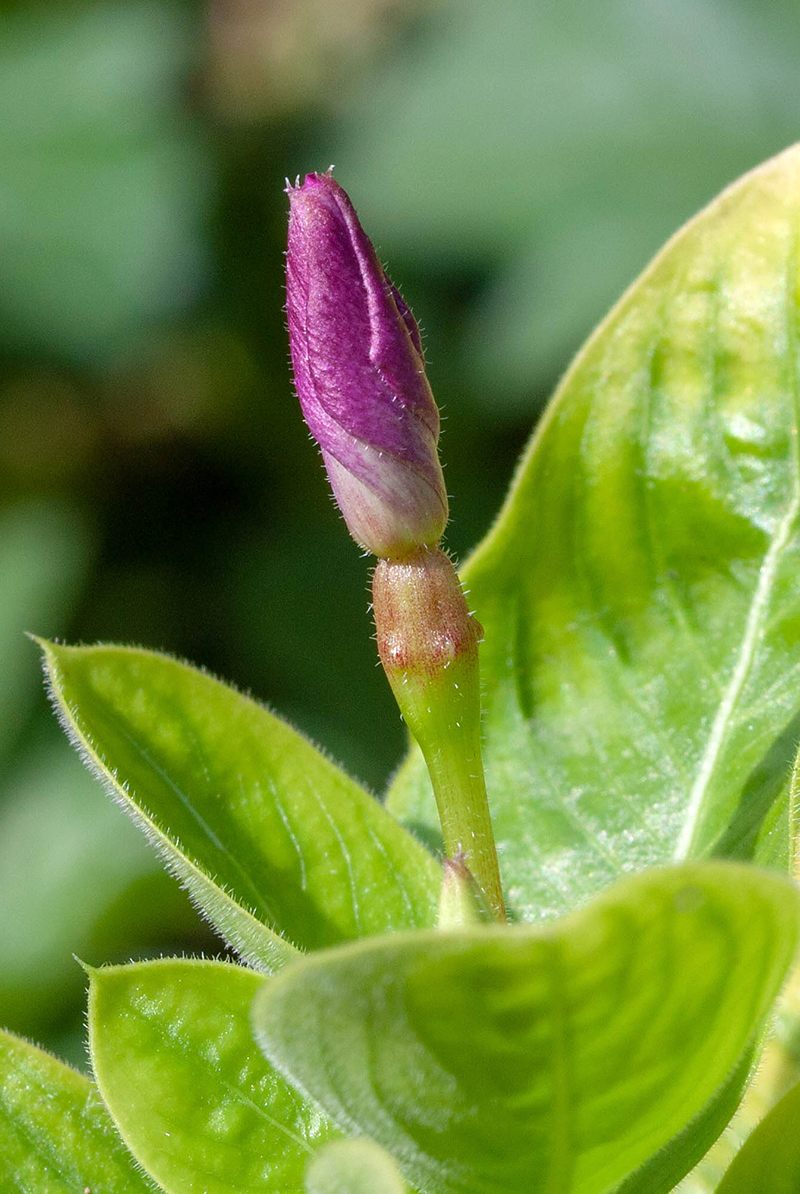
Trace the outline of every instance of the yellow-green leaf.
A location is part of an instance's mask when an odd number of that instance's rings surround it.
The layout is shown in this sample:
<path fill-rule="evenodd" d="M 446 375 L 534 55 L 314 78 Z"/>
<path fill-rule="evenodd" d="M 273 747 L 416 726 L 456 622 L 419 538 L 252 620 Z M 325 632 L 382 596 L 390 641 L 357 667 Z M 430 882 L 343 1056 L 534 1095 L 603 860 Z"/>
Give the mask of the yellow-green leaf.
<path fill-rule="evenodd" d="M 248 697 L 204 673 L 166 656 L 131 648 L 104 646 L 77 648 L 44 643 L 45 661 L 54 701 L 67 730 L 94 771 L 151 838 L 204 912 L 245 958 L 261 968 L 276 970 L 295 955 L 288 941 L 307 950 L 391 929 L 429 925 L 435 920 L 440 868 L 431 855 L 371 797 L 288 725 Z"/>
<path fill-rule="evenodd" d="M 367 1134 L 395 1157 L 409 1182 L 433 1194 L 604 1194 L 663 1148 L 662 1165 L 673 1166 L 670 1145 L 674 1139 L 684 1166 L 673 1174 L 676 1182 L 699 1158 L 679 1135 L 726 1083 L 759 1030 L 795 953 L 800 927 L 800 895 L 789 881 L 746 864 L 696 863 L 654 870 L 619 883 L 585 909 L 545 926 L 480 927 L 394 935 L 310 956 L 265 984 L 255 1002 L 256 1034 L 267 1057 L 345 1130 Z M 651 1192 L 654 1183 L 631 1188 Z"/>

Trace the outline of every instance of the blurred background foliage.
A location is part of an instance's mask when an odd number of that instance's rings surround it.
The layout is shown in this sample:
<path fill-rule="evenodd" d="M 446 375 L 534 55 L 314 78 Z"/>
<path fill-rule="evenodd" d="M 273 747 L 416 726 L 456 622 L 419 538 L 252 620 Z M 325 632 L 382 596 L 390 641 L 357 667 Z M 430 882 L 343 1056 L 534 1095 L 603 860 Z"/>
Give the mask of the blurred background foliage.
<path fill-rule="evenodd" d="M 403 729 L 375 660 L 367 602 L 369 564 L 353 547 L 335 513 L 291 394 L 283 315 L 284 177 L 335 164 L 382 256 L 424 326 L 433 386 L 446 418 L 442 447 L 454 507 L 448 542 L 462 556 L 489 527 L 528 433 L 557 377 L 594 323 L 671 232 L 732 178 L 797 138 L 800 127 L 800 10 L 794 0 L 394 0 L 0 0 L 0 1021 L 81 1063 L 82 975 L 72 953 L 94 963 L 171 950 L 220 949 L 128 823 L 83 771 L 48 712 L 28 631 L 75 641 L 128 640 L 188 657 L 267 700 L 378 792 L 404 751 Z"/>

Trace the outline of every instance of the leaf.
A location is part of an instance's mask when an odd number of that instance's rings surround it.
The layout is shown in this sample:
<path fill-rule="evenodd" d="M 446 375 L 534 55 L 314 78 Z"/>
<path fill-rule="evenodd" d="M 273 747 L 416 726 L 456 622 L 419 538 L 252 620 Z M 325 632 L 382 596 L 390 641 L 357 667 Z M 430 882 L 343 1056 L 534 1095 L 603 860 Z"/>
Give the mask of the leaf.
<path fill-rule="evenodd" d="M 92 1062 L 98 1086 L 122 1136 L 141 1165 L 171 1194 L 301 1194 L 303 1169 L 314 1148 L 336 1134 L 319 1112 L 296 1094 L 261 1056 L 252 1038 L 249 1019 L 250 1003 L 264 980 L 249 969 L 217 962 L 168 959 L 91 971 L 89 1022 Z"/>
<path fill-rule="evenodd" d="M 800 1188 L 800 1083 L 787 1093 L 757 1126 L 733 1161 L 717 1190 L 717 1194 L 795 1194 Z"/>
<path fill-rule="evenodd" d="M 393 1161 L 382 1149 L 367 1140 L 345 1140 L 334 1142 L 323 1147 L 310 1163 L 307 1171 L 305 1187 L 307 1194 L 406 1194 L 407 1188 Z"/>
<path fill-rule="evenodd" d="M 77 1194 L 88 1190 L 111 1194 L 152 1194 L 152 1186 L 138 1173 L 132 1158 L 120 1141 L 109 1116 L 91 1082 L 41 1050 L 0 1029 L 0 1186 L 5 1194 Z"/>
<path fill-rule="evenodd" d="M 241 954 L 258 966 L 273 970 L 292 958 L 293 950 L 263 925 L 269 925 L 306 950 L 396 928 L 429 925 L 435 920 L 440 871 L 436 861 L 363 790 L 282 721 L 247 697 L 189 666 L 153 652 L 117 647 L 70 648 L 45 643 L 43 647 L 53 697 L 66 728 L 91 766 L 157 845 L 198 904 Z"/>
<path fill-rule="evenodd" d="M 739 181 L 677 235 L 602 324 L 568 371 L 530 447 L 499 521 L 463 573 L 486 638 L 482 651 L 487 779 L 509 903 L 524 918 L 547 916 L 572 907 L 625 872 L 681 858 L 721 853 L 790 865 L 788 783 L 797 741 L 800 685 L 800 605 L 796 580 L 800 560 L 796 329 L 800 148 L 796 146 Z M 436 825 L 427 779 L 415 755 L 395 785 L 388 804 L 407 824 Z"/>
<path fill-rule="evenodd" d="M 662 1149 L 655 1153 L 641 1166 L 614 1188 L 613 1194 L 666 1194 L 674 1189 L 683 1190 L 677 1183 L 703 1160 L 727 1128 L 740 1105 L 753 1073 L 754 1056 L 758 1054 L 761 1043 L 759 1039 L 745 1050 L 730 1075 L 697 1116 Z"/>
<path fill-rule="evenodd" d="M 344 1129 L 369 1135 L 399 1161 L 408 1180 L 432 1194 L 599 1194 L 616 1184 L 684 1129 L 728 1078 L 768 1011 L 796 949 L 800 915 L 797 892 L 788 881 L 744 864 L 710 863 L 655 870 L 622 882 L 581 912 L 546 926 L 488 927 L 398 935 L 348 946 L 303 960 L 264 986 L 254 1005 L 256 1036 L 269 1059 Z"/>

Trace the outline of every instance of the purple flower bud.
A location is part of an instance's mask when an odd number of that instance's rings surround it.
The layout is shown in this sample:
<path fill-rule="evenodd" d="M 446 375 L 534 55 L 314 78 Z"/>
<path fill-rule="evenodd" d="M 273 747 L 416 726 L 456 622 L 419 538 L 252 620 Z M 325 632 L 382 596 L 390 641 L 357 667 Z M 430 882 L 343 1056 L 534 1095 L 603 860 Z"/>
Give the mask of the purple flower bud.
<path fill-rule="evenodd" d="M 425 373 L 419 329 L 409 309 L 384 272 L 345 192 L 329 174 L 309 174 L 301 186 L 289 187 L 290 207 L 287 261 L 287 310 L 294 379 L 304 417 L 321 450 L 331 485 L 352 537 L 362 546 L 381 558 L 402 558 L 440 541 L 448 518 L 447 497 L 437 451 L 440 419 Z"/>

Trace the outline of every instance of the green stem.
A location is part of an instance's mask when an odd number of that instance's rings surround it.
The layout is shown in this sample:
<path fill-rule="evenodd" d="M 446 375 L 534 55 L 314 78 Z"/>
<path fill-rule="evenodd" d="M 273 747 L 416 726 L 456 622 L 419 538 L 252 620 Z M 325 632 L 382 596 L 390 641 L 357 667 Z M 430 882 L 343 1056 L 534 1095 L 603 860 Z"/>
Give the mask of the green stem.
<path fill-rule="evenodd" d="M 480 740 L 480 686 L 478 648 L 482 630 L 468 610 L 456 572 L 449 558 L 438 549 L 425 549 L 403 561 L 380 560 L 373 577 L 373 601 L 380 657 L 406 723 L 423 753 L 430 775 L 441 823 L 446 853 L 450 859 L 463 858 L 496 919 L 505 920 L 504 900 L 484 778 Z"/>

